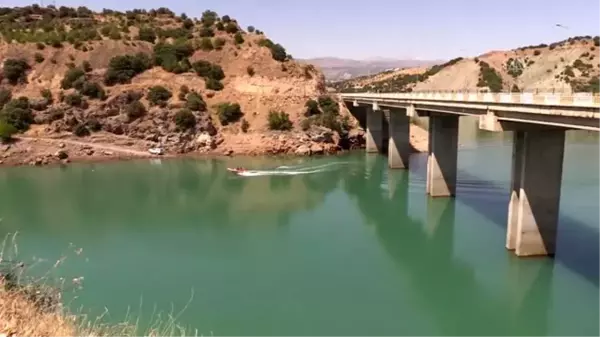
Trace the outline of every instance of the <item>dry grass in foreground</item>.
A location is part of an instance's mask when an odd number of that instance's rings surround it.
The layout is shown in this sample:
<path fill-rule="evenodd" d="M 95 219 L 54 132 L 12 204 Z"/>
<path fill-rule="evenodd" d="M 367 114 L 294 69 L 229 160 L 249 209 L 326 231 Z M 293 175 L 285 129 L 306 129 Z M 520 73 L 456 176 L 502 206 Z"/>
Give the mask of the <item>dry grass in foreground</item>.
<path fill-rule="evenodd" d="M 153 315 L 150 326 L 142 330 L 139 326 L 139 318 L 126 317 L 122 323 L 116 324 L 109 324 L 102 321 L 107 312 L 93 319 L 82 313 L 75 313 L 62 305 L 61 298 L 64 291 L 80 290 L 83 277 L 74 278 L 68 285 L 61 277 L 57 282 L 52 279 L 52 273 L 65 261 L 66 257 L 61 257 L 52 267 L 49 271 L 40 277 L 29 277 L 27 272 L 35 263 L 29 266 L 15 259 L 18 252 L 15 234 L 6 237 L 0 248 L 0 337 L 9 336 L 166 336 L 186 336 L 186 331 L 175 322 L 181 312 L 176 315 L 170 314 L 163 317 L 159 314 Z M 81 250 L 74 250 L 79 255 Z"/>

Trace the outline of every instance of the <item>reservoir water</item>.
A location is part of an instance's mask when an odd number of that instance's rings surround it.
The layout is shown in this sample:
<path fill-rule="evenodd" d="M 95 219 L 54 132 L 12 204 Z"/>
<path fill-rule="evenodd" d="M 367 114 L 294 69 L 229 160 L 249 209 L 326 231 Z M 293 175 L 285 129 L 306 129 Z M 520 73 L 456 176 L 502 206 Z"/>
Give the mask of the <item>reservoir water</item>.
<path fill-rule="evenodd" d="M 64 254 L 82 248 L 81 254 L 71 253 L 53 276 L 84 277 L 83 288 L 68 303 L 95 316 L 108 310 L 107 321 L 120 322 L 128 311 L 141 316 L 142 326 L 154 311 L 183 310 L 176 321 L 189 328 L 188 334 L 221 335 L 599 335 L 598 239 L 599 171 L 598 138 L 584 133 L 570 133 L 567 139 L 556 259 L 540 258 L 519 259 L 504 249 L 511 151 L 511 138 L 474 133 L 461 135 L 457 198 L 430 200 L 425 193 L 425 154 L 413 155 L 409 172 L 388 170 L 385 157 L 358 152 L 338 157 L 299 159 L 258 159 L 139 161 L 97 164 L 75 164 L 65 167 L 24 167 L 0 169 L 0 235 L 18 231 L 19 257 L 28 263 L 35 257 L 49 260 L 38 268 L 50 267 Z M 318 173 L 237 177 L 226 171 L 226 167 L 241 166 L 257 169 L 272 169 L 282 165 L 318 168 Z"/>

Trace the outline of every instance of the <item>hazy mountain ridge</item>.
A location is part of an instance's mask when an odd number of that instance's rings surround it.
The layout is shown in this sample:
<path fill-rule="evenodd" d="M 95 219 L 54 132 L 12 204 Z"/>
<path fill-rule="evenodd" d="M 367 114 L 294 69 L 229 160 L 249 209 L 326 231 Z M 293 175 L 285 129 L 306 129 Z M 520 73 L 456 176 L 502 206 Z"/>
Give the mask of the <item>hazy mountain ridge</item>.
<path fill-rule="evenodd" d="M 315 58 L 299 60 L 301 61 L 312 64 L 319 68 L 328 81 L 335 81 L 344 80 L 361 76 L 370 75 L 384 71 L 396 69 L 400 68 L 428 66 L 445 62 L 442 60 L 419 60 L 401 59 L 379 58 L 374 58 L 362 60 L 348 59 L 333 57 L 324 57 L 320 58 Z"/>

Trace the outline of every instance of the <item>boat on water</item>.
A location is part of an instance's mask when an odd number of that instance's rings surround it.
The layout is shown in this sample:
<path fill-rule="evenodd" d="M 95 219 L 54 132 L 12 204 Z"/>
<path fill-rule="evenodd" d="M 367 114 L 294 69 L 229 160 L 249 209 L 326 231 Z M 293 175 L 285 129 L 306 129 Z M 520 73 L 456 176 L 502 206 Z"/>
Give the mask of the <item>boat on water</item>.
<path fill-rule="evenodd" d="M 246 169 L 241 167 L 236 167 L 238 168 L 227 168 L 227 170 L 236 174 L 237 174 L 247 171 Z"/>

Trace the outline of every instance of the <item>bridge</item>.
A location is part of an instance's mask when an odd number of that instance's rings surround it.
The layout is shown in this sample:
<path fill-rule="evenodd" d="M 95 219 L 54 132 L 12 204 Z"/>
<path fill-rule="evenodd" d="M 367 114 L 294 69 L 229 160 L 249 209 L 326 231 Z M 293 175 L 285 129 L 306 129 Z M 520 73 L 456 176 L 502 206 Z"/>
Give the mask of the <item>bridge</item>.
<path fill-rule="evenodd" d="M 432 197 L 454 197 L 456 190 L 458 136 L 458 121 L 461 116 L 473 116 L 479 118 L 479 128 L 491 132 L 513 132 L 513 143 L 511 184 L 506 241 L 506 248 L 515 251 L 516 256 L 554 255 L 555 251 L 566 130 L 579 130 L 600 131 L 600 95 L 589 93 L 558 94 L 554 93 L 490 93 L 468 92 L 416 92 L 412 93 L 357 93 L 339 94 L 353 114 L 366 113 L 366 151 L 373 153 L 387 151 L 389 169 L 407 169 L 412 149 L 410 143 L 410 117 L 429 117 L 429 139 L 426 192 Z"/>

